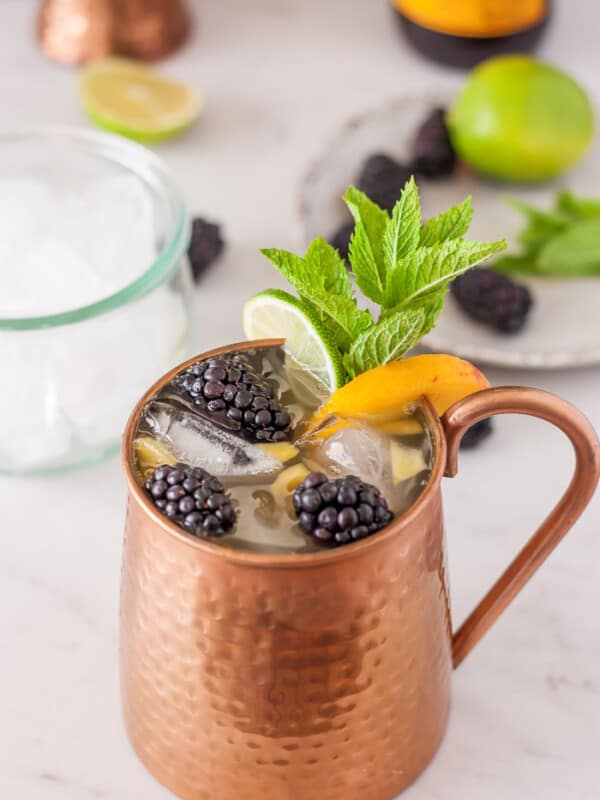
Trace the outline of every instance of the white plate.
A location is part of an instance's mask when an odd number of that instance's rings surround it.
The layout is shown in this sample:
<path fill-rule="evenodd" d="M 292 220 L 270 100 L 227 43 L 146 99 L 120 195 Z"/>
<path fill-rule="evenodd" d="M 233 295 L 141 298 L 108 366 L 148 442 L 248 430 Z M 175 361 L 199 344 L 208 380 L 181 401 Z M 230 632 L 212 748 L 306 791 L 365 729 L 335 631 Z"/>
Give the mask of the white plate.
<path fill-rule="evenodd" d="M 527 279 L 519 279 L 531 287 L 535 304 L 524 330 L 516 335 L 503 335 L 468 319 L 450 297 L 437 326 L 423 342 L 430 349 L 453 353 L 475 361 L 505 366 L 536 368 L 559 368 L 600 364 L 600 279 Z M 311 166 L 302 183 L 299 206 L 302 237 L 305 244 L 318 235 L 329 236 L 348 215 L 339 197 L 354 180 L 364 158 L 376 152 L 386 152 L 401 161 L 407 161 L 411 141 L 417 127 L 429 110 L 438 105 L 449 106 L 450 96 L 400 97 L 383 108 L 355 116 L 347 121 L 323 153 Z M 517 197 L 535 205 L 550 207 L 557 190 L 566 186 L 578 194 L 600 197 L 600 144 L 596 138 L 584 160 L 574 169 L 557 181 L 533 188 L 519 187 L 482 180 L 462 166 L 452 178 L 436 181 L 419 179 L 424 218 L 432 216 L 472 194 L 475 213 L 468 237 L 486 240 L 507 237 L 510 249 L 516 246 L 513 239 L 523 223 L 523 217 L 508 206 L 504 199 L 509 196 Z"/>

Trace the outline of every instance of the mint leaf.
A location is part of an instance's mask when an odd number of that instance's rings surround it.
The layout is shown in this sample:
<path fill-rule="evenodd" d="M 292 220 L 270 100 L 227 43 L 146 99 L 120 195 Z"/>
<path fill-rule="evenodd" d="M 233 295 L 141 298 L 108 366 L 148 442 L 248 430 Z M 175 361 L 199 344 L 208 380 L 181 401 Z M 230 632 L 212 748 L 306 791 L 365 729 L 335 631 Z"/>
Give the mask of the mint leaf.
<path fill-rule="evenodd" d="M 337 346 L 343 351 L 347 350 L 354 339 L 373 323 L 371 316 L 367 311 L 361 311 L 357 307 L 347 270 L 343 261 L 335 249 L 320 237 L 311 243 L 304 259 L 284 250 L 263 250 L 264 254 L 294 287 L 305 306 L 318 315 Z"/>
<path fill-rule="evenodd" d="M 448 282 L 495 253 L 505 249 L 506 245 L 504 241 L 488 243 L 454 239 L 420 249 L 410 254 L 399 262 L 394 270 L 389 271 L 384 297 L 384 307 L 389 308 L 403 308 L 429 296 L 439 290 L 444 289 Z"/>
<path fill-rule="evenodd" d="M 356 283 L 364 294 L 378 304 L 383 303 L 384 283 L 366 227 L 363 223 L 357 223 L 349 243 L 349 257 Z"/>
<path fill-rule="evenodd" d="M 460 205 L 451 208 L 434 218 L 427 220 L 421 228 L 420 240 L 421 246 L 430 246 L 436 243 L 454 239 L 464 236 L 469 228 L 473 213 L 471 196 L 468 196 Z"/>
<path fill-rule="evenodd" d="M 560 224 L 550 221 L 540 219 L 536 221 L 532 221 L 526 226 L 522 230 L 517 237 L 519 242 L 523 247 L 526 254 L 533 259 L 546 242 L 568 228 L 568 223 Z"/>
<path fill-rule="evenodd" d="M 510 274 L 513 273 L 534 273 L 539 272 L 536 260 L 535 255 L 531 254 L 525 254 L 521 255 L 515 254 L 508 254 L 495 260 L 491 266 L 496 270 Z"/>
<path fill-rule="evenodd" d="M 342 354 L 349 348 L 351 341 L 349 336 L 333 319 L 323 312 L 320 307 L 305 296 L 300 296 L 303 307 L 309 311 L 315 316 L 320 319 L 323 327 L 331 341 L 338 349 Z"/>
<path fill-rule="evenodd" d="M 549 210 L 539 209 L 517 198 L 509 198 L 507 200 L 508 205 L 521 213 L 531 222 L 536 222 L 562 227 L 566 222 L 563 214 L 556 210 Z"/>
<path fill-rule="evenodd" d="M 348 298 L 353 298 L 353 290 L 345 263 L 335 248 L 321 237 L 317 237 L 310 245 L 306 253 L 304 260 L 309 270 L 317 276 L 323 276 L 323 288 L 328 292 Z"/>
<path fill-rule="evenodd" d="M 566 231 L 551 239 L 540 249 L 537 264 L 541 272 L 568 276 L 600 274 L 600 218 L 590 218 L 572 224 Z"/>
<path fill-rule="evenodd" d="M 428 300 L 424 301 L 421 307 L 424 313 L 424 319 L 420 335 L 421 339 L 435 327 L 437 320 L 441 313 L 444 307 L 447 290 L 447 286 L 440 290 Z"/>
<path fill-rule="evenodd" d="M 264 249 L 260 251 L 277 269 L 280 273 L 300 294 L 309 293 L 312 288 L 324 289 L 325 283 L 324 276 L 320 273 L 315 273 L 304 259 L 288 251 L 277 249 Z"/>
<path fill-rule="evenodd" d="M 383 248 L 387 269 L 393 268 L 400 258 L 415 250 L 419 242 L 421 226 L 421 213 L 418 188 L 412 175 L 410 180 L 406 182 L 399 199 L 394 206 L 391 219 L 387 223 L 383 241 Z"/>
<path fill-rule="evenodd" d="M 527 217 L 527 223 L 518 235 L 518 240 L 522 246 L 522 252 L 507 255 L 495 261 L 494 268 L 507 273 L 558 275 L 568 277 L 583 275 L 600 275 L 600 200 L 579 197 L 568 191 L 557 193 L 553 210 L 538 209 L 518 199 L 509 199 L 509 204 Z"/>
<path fill-rule="evenodd" d="M 350 242 L 349 251 L 350 262 L 358 286 L 366 295 L 376 302 L 381 302 L 385 283 L 386 267 L 383 249 L 383 241 L 389 218 L 386 212 L 369 199 L 364 193 L 352 186 L 346 192 L 343 198 L 355 221 L 355 229 Z"/>
<path fill-rule="evenodd" d="M 527 223 L 518 236 L 518 240 L 529 254 L 534 255 L 547 240 L 563 230 L 569 225 L 569 219 L 562 211 L 552 210 L 548 211 L 536 208 L 516 198 L 509 198 L 507 203 L 527 217 Z"/>
<path fill-rule="evenodd" d="M 353 297 L 352 287 L 345 264 L 335 249 L 320 236 L 311 243 L 304 259 L 288 251 L 277 249 L 265 249 L 261 251 L 274 265 L 282 275 L 299 293 L 310 294 L 312 289 L 322 290 L 348 297 Z"/>
<path fill-rule="evenodd" d="M 417 343 L 420 338 L 425 318 L 425 313 L 423 309 L 416 309 L 397 312 L 381 320 L 359 336 L 353 344 L 345 359 L 345 364 L 350 374 L 354 376 L 377 366 L 399 358 Z"/>
<path fill-rule="evenodd" d="M 570 216 L 577 219 L 596 217 L 600 216 L 600 201 L 588 198 L 579 197 L 568 191 L 562 191 L 557 196 L 555 206 L 557 210 Z"/>
<path fill-rule="evenodd" d="M 324 292 L 313 291 L 308 299 L 315 306 L 336 343 L 343 351 L 347 350 L 355 339 L 367 329 L 373 325 L 372 317 L 368 311 L 357 308 L 355 300 L 337 295 L 328 294 Z"/>

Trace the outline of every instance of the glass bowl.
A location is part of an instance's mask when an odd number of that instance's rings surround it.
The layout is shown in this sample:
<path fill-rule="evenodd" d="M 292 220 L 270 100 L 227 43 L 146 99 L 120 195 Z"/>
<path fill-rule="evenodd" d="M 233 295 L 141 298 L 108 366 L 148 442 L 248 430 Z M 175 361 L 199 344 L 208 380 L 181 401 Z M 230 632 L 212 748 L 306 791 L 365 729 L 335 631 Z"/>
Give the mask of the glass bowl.
<path fill-rule="evenodd" d="M 189 330 L 190 271 L 186 255 L 191 226 L 183 201 L 163 162 L 147 149 L 116 136 L 64 128 L 38 128 L 0 135 L 0 249 L 0 323 L 0 364 L 5 380 L 0 397 L 0 471 L 11 473 L 26 473 L 71 468 L 98 460 L 115 450 L 130 408 L 147 386 L 186 355 Z M 35 316 L 16 313 L 24 304 L 33 307 Z M 85 302 L 69 305 L 70 297 L 86 297 Z M 39 314 L 45 303 L 50 313 Z"/>

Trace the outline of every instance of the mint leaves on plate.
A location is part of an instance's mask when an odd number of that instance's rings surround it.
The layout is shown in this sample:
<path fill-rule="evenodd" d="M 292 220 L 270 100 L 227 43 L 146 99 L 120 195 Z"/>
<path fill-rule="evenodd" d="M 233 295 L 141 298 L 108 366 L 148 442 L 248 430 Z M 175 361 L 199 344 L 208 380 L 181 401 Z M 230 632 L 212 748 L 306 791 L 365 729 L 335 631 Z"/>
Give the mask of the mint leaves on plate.
<path fill-rule="evenodd" d="M 505 255 L 493 264 L 494 268 L 508 272 L 516 272 L 550 276 L 574 277 L 583 276 L 600 276 L 600 200 L 580 198 L 567 190 L 557 194 L 553 209 L 545 211 L 513 198 L 508 202 L 526 217 L 526 224 L 518 238 L 523 252 Z"/>
<path fill-rule="evenodd" d="M 358 307 L 351 279 L 344 261 L 336 249 L 320 237 L 312 242 L 303 258 L 287 251 L 271 249 L 261 251 L 295 289 L 304 308 L 318 315 L 328 336 L 339 352 L 348 379 L 376 366 L 400 358 L 433 328 L 443 307 L 448 284 L 460 274 L 506 247 L 505 241 L 482 243 L 464 238 L 472 217 L 471 197 L 422 224 L 418 187 L 412 177 L 405 185 L 391 216 L 352 185 L 343 198 L 354 219 L 355 225 L 349 248 L 349 258 L 354 281 L 363 294 L 379 306 L 378 318 L 374 321 L 370 312 Z"/>

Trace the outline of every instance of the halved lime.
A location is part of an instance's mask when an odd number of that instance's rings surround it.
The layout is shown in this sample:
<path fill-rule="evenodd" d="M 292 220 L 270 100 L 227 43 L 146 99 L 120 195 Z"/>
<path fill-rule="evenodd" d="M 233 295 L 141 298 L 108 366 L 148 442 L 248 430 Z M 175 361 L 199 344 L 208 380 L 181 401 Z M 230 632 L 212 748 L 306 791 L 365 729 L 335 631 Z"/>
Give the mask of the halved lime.
<path fill-rule="evenodd" d="M 345 375 L 340 355 L 318 316 L 305 307 L 298 299 L 281 290 L 267 290 L 256 295 L 246 302 L 243 311 L 243 326 L 245 334 L 249 339 L 284 338 L 286 353 L 292 361 L 287 370 L 290 381 L 314 380 L 316 390 L 323 399 L 345 383 Z"/>
<path fill-rule="evenodd" d="M 92 63 L 83 69 L 80 78 L 80 96 L 84 109 L 92 121 L 100 127 L 142 142 L 160 141 L 171 137 L 185 129 L 197 118 L 201 108 L 201 101 L 197 92 L 190 87 L 163 77 L 139 63 L 119 58 L 107 58 Z"/>

